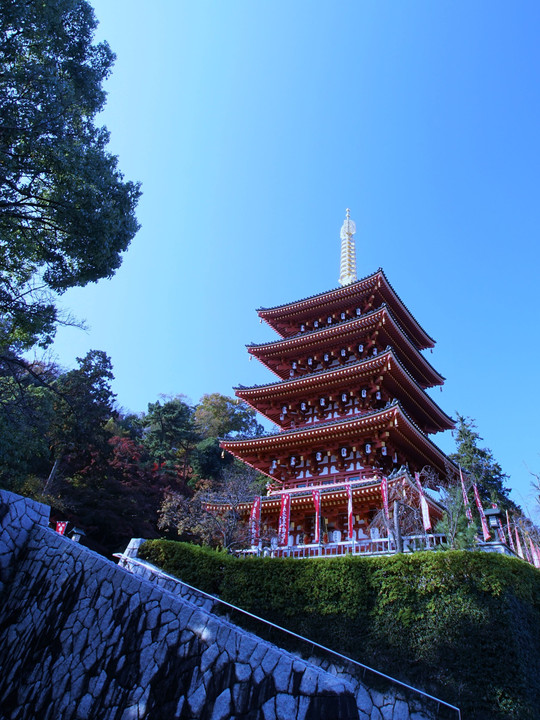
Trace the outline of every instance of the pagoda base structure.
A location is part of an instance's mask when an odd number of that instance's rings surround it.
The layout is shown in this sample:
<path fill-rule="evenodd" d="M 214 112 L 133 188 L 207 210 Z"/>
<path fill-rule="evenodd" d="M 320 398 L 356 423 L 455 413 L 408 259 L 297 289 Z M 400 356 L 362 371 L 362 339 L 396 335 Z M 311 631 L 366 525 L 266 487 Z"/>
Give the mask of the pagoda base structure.
<path fill-rule="evenodd" d="M 406 469 L 402 469 L 389 478 L 370 469 L 349 478 L 346 483 L 336 477 L 320 481 L 314 480 L 286 491 L 268 488 L 268 495 L 261 497 L 258 527 L 254 534 L 252 548 L 239 551 L 239 555 L 306 558 L 352 555 L 388 555 L 397 552 L 409 552 L 434 549 L 445 541 L 445 535 L 431 531 L 442 517 L 444 510 L 443 506 L 423 491 L 430 527 L 429 531 L 415 532 L 414 528 L 422 525 L 422 511 L 420 493 L 416 482 Z M 282 513 L 284 493 L 290 495 L 290 503 L 288 531 L 280 536 L 280 517 Z M 409 533 L 402 535 L 403 518 L 396 524 L 394 515 L 405 512 L 409 514 Z M 248 523 L 253 503 L 247 503 L 239 508 Z"/>

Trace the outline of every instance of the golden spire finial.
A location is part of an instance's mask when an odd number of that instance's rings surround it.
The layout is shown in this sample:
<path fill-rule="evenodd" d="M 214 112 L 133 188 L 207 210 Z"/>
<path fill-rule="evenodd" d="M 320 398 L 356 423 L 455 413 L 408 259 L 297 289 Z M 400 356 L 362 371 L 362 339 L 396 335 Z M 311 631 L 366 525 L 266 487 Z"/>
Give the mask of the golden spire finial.
<path fill-rule="evenodd" d="M 354 221 L 350 220 L 350 209 L 346 208 L 346 218 L 342 226 L 340 234 L 341 240 L 341 250 L 340 273 L 339 282 L 342 286 L 350 284 L 357 281 L 355 246 L 354 235 L 356 231 L 356 226 Z"/>

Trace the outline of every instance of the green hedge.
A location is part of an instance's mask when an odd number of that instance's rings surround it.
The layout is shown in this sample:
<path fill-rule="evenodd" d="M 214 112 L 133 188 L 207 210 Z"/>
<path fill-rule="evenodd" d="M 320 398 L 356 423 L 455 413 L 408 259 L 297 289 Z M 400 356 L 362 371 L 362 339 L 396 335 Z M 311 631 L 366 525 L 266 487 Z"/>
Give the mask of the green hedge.
<path fill-rule="evenodd" d="M 462 552 L 431 552 L 371 558 L 300 559 L 238 558 L 192 545 L 169 541 L 148 541 L 141 550 L 142 556 L 188 583 L 351 657 L 435 694 L 462 708 L 464 719 L 537 720 L 540 716 L 540 572 L 522 561 L 497 554 Z"/>

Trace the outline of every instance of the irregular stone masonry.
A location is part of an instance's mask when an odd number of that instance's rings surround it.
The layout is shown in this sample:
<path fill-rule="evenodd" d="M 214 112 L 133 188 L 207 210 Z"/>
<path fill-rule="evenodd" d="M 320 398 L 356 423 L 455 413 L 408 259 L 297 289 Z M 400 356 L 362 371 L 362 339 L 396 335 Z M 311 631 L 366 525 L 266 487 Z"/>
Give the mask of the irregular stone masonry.
<path fill-rule="evenodd" d="M 407 692 L 399 685 L 380 679 L 376 682 L 378 689 L 371 687 L 358 676 L 362 673 L 354 672 L 351 663 L 347 669 L 331 651 L 326 656 L 312 655 L 307 661 L 323 669 L 332 675 L 346 681 L 353 689 L 357 704 L 359 720 L 431 720 L 438 717 L 455 717 L 451 711 L 447 713 L 435 703 Z M 138 551 L 145 540 L 140 538 L 133 538 L 120 559 L 120 565 L 170 592 L 185 598 L 211 612 L 219 606 L 219 601 L 159 569 L 148 562 L 138 558 Z"/>
<path fill-rule="evenodd" d="M 211 605 L 192 592 L 189 600 L 174 588 L 166 589 L 131 573 L 48 528 L 48 508 L 0 490 L 0 720 L 120 720 L 178 718 L 300 720 L 359 718 L 373 720 L 422 720 L 433 716 L 411 711 L 402 698 L 359 687 L 334 667 L 325 669 L 293 655 L 209 612 Z M 356 700 L 361 700 L 359 713 Z"/>
<path fill-rule="evenodd" d="M 15 567 L 19 553 L 24 546 L 30 532 L 36 524 L 47 526 L 49 518 L 50 508 L 27 498 L 0 490 L 0 594 L 1 594 Z"/>

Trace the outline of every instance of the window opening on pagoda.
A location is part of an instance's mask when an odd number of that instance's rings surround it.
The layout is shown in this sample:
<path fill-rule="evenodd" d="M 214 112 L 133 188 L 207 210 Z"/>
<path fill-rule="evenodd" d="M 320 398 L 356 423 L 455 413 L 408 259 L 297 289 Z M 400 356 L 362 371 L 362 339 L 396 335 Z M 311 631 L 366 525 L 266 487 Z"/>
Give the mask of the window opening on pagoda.
<path fill-rule="evenodd" d="M 373 354 L 375 357 L 378 353 L 377 347 L 374 347 L 373 350 Z"/>
<path fill-rule="evenodd" d="M 323 458 L 323 456 L 321 452 L 317 452 L 315 456 L 317 462 L 321 462 Z"/>
<path fill-rule="evenodd" d="M 356 317 L 361 316 L 361 310 L 360 308 L 356 308 Z"/>
<path fill-rule="evenodd" d="M 290 464 L 292 467 L 296 466 L 296 457 L 294 456 L 292 456 L 290 460 Z"/>
<path fill-rule="evenodd" d="M 343 403 L 346 403 L 348 399 L 348 397 L 347 393 L 342 393 L 342 394 L 341 398 Z"/>
<path fill-rule="evenodd" d="M 371 452 L 371 444 L 366 442 L 365 449 L 366 454 L 370 454 Z"/>
<path fill-rule="evenodd" d="M 305 332 L 305 324 L 301 324 L 300 329 L 300 330 L 302 333 Z"/>
<path fill-rule="evenodd" d="M 341 312 L 340 317 L 342 321 L 346 320 L 346 314 L 345 312 Z"/>
<path fill-rule="evenodd" d="M 325 363 L 330 361 L 330 355 L 327 353 L 325 353 L 323 357 Z"/>
<path fill-rule="evenodd" d="M 387 450 L 386 446 L 382 446 L 381 450 L 381 454 L 384 456 L 387 456 Z"/>
<path fill-rule="evenodd" d="M 366 398 L 367 396 L 367 391 L 364 387 L 361 391 L 361 396 L 362 398 Z"/>
<path fill-rule="evenodd" d="M 381 393 L 382 392 L 378 391 L 376 393 L 376 398 L 377 400 L 381 400 Z"/>
<path fill-rule="evenodd" d="M 328 316 L 327 320 L 327 324 L 329 325 L 332 324 L 332 316 Z"/>
<path fill-rule="evenodd" d="M 300 407 L 301 411 L 305 412 L 307 410 L 307 406 L 305 402 L 301 402 Z"/>
<path fill-rule="evenodd" d="M 342 358 L 346 358 L 347 356 L 347 350 L 343 348 L 343 349 L 340 350 L 340 354 Z"/>
<path fill-rule="evenodd" d="M 319 401 L 320 406 L 323 407 L 326 405 L 326 399 L 323 397 L 321 397 Z"/>
<path fill-rule="evenodd" d="M 344 447 L 342 447 L 340 453 L 341 451 L 341 456 L 344 458 L 348 456 L 349 453 L 348 448 Z"/>
<path fill-rule="evenodd" d="M 283 405 L 282 408 L 282 413 L 283 415 L 287 414 L 287 411 L 288 409 L 286 405 Z"/>
<path fill-rule="evenodd" d="M 307 363 L 310 368 L 313 364 L 313 359 L 312 357 L 308 357 Z"/>
<path fill-rule="evenodd" d="M 319 321 L 317 320 L 315 320 L 313 324 L 313 326 L 316 330 L 319 326 Z"/>
<path fill-rule="evenodd" d="M 294 361 L 292 363 L 292 369 L 295 370 L 297 369 L 297 363 L 298 362 Z"/>
<path fill-rule="evenodd" d="M 358 352 L 361 353 L 362 353 L 364 349 L 364 345 L 363 344 L 359 344 L 358 347 Z"/>

